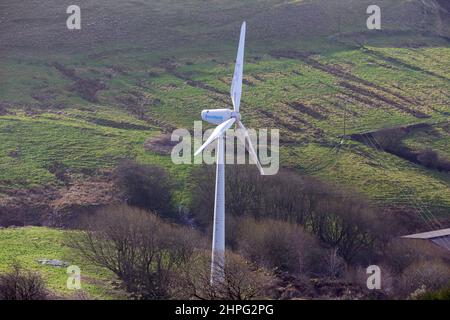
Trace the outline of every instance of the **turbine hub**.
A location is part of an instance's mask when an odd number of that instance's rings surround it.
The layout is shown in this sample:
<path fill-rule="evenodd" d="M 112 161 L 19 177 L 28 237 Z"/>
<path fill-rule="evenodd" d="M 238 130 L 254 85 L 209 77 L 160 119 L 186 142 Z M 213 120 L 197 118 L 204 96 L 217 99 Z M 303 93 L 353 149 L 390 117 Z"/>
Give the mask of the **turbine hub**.
<path fill-rule="evenodd" d="M 240 121 L 241 117 L 240 113 L 236 111 L 232 111 L 231 116 L 231 117 L 237 119 L 235 120 Z"/>

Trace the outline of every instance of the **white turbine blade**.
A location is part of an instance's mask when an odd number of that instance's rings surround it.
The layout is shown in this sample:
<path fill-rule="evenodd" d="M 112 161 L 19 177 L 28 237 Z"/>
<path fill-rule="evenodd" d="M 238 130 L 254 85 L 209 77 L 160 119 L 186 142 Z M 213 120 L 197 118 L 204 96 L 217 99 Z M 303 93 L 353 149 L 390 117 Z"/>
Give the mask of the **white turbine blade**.
<path fill-rule="evenodd" d="M 264 171 L 260 163 L 256 152 L 253 146 L 249 135 L 247 130 L 241 121 L 237 120 L 239 121 L 236 122 L 237 126 L 241 128 L 243 132 L 245 137 L 243 137 L 239 134 L 237 134 L 238 138 L 240 139 L 241 143 L 243 143 L 253 161 L 256 165 L 262 175 L 265 175 Z M 247 139 L 247 144 L 246 142 Z"/>
<path fill-rule="evenodd" d="M 210 136 L 204 144 L 195 152 L 194 156 L 196 156 L 202 152 L 209 144 L 221 135 L 233 125 L 236 120 L 235 118 L 231 118 L 223 123 L 216 127 Z"/>
<path fill-rule="evenodd" d="M 234 74 L 231 87 L 231 92 L 230 92 L 234 109 L 234 111 L 239 112 L 242 90 L 243 73 L 244 59 L 245 37 L 246 31 L 246 22 L 243 22 L 241 29 L 240 38 L 237 56 Z"/>

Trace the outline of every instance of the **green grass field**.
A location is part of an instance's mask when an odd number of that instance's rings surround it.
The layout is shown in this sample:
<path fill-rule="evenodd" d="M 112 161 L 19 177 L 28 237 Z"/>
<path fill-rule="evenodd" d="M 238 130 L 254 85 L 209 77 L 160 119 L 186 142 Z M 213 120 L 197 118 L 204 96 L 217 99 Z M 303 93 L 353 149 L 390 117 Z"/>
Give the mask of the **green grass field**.
<path fill-rule="evenodd" d="M 38 259 L 56 259 L 66 261 L 73 265 L 79 266 L 81 271 L 81 290 L 85 292 L 89 297 L 97 299 L 115 299 L 120 298 L 119 290 L 116 289 L 111 282 L 113 278 L 112 274 L 108 270 L 93 266 L 86 262 L 78 253 L 67 246 L 65 231 L 39 227 L 24 227 L 26 228 L 4 229 L 0 229 L 0 272 L 8 271 L 13 264 L 19 264 L 24 270 L 38 271 L 46 282 L 48 289 L 58 296 L 65 298 L 71 298 L 76 297 L 76 292 L 67 288 L 67 283 L 68 275 L 65 268 L 38 264 Z"/>

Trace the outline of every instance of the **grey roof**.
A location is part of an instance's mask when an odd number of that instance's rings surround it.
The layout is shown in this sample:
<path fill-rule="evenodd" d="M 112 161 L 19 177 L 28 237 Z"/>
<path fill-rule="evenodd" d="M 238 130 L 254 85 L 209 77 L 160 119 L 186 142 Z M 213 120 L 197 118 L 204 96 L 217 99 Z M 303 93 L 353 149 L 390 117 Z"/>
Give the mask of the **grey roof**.
<path fill-rule="evenodd" d="M 432 239 L 442 237 L 450 236 L 450 228 L 446 228 L 448 229 L 443 229 L 429 232 L 419 233 L 410 235 L 402 236 L 402 238 L 417 239 Z"/>

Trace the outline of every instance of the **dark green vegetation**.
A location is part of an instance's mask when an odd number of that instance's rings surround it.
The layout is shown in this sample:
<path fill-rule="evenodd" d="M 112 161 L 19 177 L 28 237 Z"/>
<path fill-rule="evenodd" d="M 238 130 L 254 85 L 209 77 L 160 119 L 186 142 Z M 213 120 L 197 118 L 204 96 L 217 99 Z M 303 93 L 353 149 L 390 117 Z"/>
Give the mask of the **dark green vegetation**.
<path fill-rule="evenodd" d="M 102 205 L 117 200 L 111 184 L 113 169 L 125 159 L 166 168 L 177 187 L 173 195 L 173 205 L 187 207 L 192 200 L 190 177 L 194 165 L 173 165 L 163 138 L 163 152 L 147 141 L 180 127 L 191 129 L 204 108 L 230 107 L 229 91 L 240 23 L 247 20 L 248 32 L 242 112 L 250 128 L 277 128 L 281 130 L 281 166 L 359 192 L 375 202 L 378 216 L 390 213 L 419 220 L 415 227 L 422 232 L 448 225 L 450 208 L 450 175 L 444 164 L 450 159 L 450 40 L 450 16 L 447 2 L 435 0 L 339 0 L 245 0 L 207 1 L 185 0 L 83 0 L 78 2 L 82 12 L 82 31 L 68 31 L 65 25 L 67 5 L 55 0 L 36 2 L 5 0 L 0 7 L 0 222 L 7 224 L 58 224 L 52 215 L 70 215 L 73 208 Z M 369 4 L 379 4 L 382 9 L 382 31 L 367 31 L 365 10 Z M 394 138 L 384 133 L 386 128 L 396 128 Z"/>

